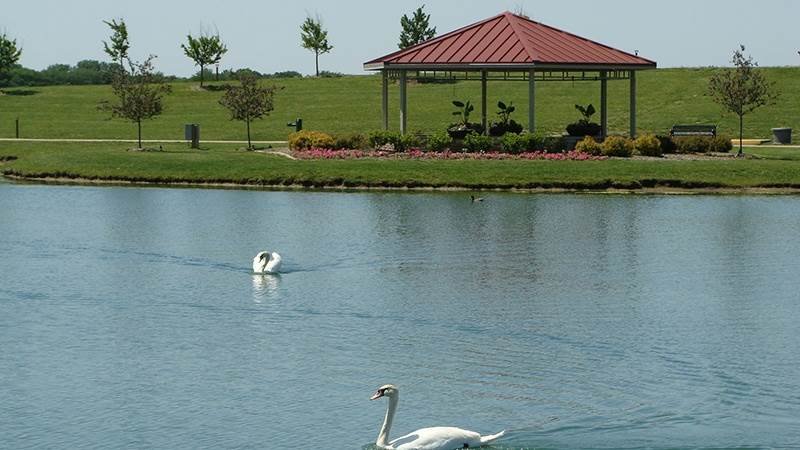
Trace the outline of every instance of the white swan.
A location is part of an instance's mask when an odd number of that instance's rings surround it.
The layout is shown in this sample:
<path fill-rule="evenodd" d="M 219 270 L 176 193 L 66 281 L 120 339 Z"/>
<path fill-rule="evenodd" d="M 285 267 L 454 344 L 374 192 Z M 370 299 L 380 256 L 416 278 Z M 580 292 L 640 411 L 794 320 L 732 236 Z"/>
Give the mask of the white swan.
<path fill-rule="evenodd" d="M 398 388 L 392 385 L 384 385 L 373 394 L 370 400 L 374 400 L 383 397 L 388 397 L 389 402 L 385 418 L 376 442 L 376 446 L 382 449 L 393 450 L 452 450 L 466 448 L 476 448 L 487 445 L 504 435 L 505 430 L 493 435 L 483 436 L 476 432 L 452 427 L 439 427 L 423 428 L 389 442 L 388 437 L 399 399 Z"/>
<path fill-rule="evenodd" d="M 262 251 L 253 258 L 253 272 L 259 274 L 272 274 L 277 273 L 280 269 L 282 261 L 281 256 L 276 252 Z"/>

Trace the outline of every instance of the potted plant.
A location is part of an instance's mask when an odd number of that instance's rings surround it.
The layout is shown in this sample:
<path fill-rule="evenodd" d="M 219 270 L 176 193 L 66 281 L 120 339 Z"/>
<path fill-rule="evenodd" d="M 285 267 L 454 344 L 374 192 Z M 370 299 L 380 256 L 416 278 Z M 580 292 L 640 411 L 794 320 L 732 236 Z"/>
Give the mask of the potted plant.
<path fill-rule="evenodd" d="M 482 125 L 475 123 L 470 123 L 469 120 L 470 113 L 474 110 L 474 105 L 472 105 L 470 101 L 463 102 L 459 101 L 453 101 L 452 104 L 459 109 L 451 114 L 455 116 L 460 116 L 461 120 L 458 122 L 450 125 L 447 130 L 448 134 L 455 139 L 462 139 L 469 133 L 473 131 L 479 134 L 482 134 L 484 130 Z"/>
<path fill-rule="evenodd" d="M 576 104 L 574 109 L 578 110 L 582 117 L 576 122 L 567 125 L 566 130 L 570 136 L 584 137 L 587 136 L 597 136 L 601 134 L 602 128 L 598 123 L 591 122 L 591 118 L 595 113 L 596 111 L 592 103 L 585 107 Z"/>
<path fill-rule="evenodd" d="M 488 135 L 498 137 L 503 135 L 506 133 L 520 134 L 523 130 L 523 126 L 510 118 L 511 113 L 515 112 L 515 108 L 511 102 L 507 105 L 500 100 L 497 105 L 499 109 L 497 113 L 500 118 L 500 122 L 493 122 L 490 126 Z"/>

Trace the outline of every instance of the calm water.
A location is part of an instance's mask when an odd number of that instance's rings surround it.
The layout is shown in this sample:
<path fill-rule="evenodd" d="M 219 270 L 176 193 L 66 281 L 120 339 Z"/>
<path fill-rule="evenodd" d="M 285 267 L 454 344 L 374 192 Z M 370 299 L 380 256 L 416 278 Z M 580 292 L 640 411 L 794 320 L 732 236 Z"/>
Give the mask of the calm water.
<path fill-rule="evenodd" d="M 429 425 L 456 425 L 487 433 L 510 430 L 497 448 L 639 448 L 800 447 L 800 197 L 705 197 L 491 194 L 483 204 L 471 204 L 465 194 L 321 193 L 0 185 L 0 448 L 169 448 L 361 449 L 374 441 L 387 404 L 367 400 L 377 386 L 389 382 L 399 385 L 402 395 L 392 437 Z M 276 278 L 250 275 L 251 257 L 264 248 L 282 252 L 286 273 Z"/>

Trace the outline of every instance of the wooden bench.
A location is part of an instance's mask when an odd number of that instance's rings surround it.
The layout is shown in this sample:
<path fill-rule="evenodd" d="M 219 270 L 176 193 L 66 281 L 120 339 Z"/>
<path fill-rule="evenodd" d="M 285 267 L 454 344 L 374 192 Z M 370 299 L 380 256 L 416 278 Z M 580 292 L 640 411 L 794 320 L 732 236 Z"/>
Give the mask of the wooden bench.
<path fill-rule="evenodd" d="M 693 136 L 711 136 L 715 137 L 717 133 L 716 125 L 673 125 L 670 131 L 670 137 Z"/>

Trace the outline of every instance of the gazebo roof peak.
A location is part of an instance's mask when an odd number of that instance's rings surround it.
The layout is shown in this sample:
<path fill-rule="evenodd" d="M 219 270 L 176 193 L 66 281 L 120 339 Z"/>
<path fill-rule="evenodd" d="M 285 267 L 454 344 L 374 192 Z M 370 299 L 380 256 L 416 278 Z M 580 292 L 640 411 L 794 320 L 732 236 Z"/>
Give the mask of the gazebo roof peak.
<path fill-rule="evenodd" d="M 647 69 L 657 67 L 655 62 L 532 20 L 506 10 L 497 15 L 450 32 L 416 45 L 367 62 L 363 65 L 367 71 L 394 67 L 420 69 L 429 68 L 458 68 L 505 67 L 532 68 L 536 67 L 566 69 L 574 68 Z"/>

